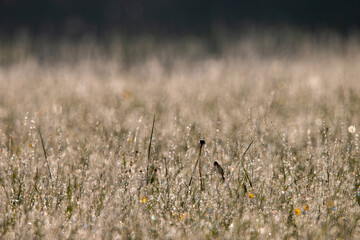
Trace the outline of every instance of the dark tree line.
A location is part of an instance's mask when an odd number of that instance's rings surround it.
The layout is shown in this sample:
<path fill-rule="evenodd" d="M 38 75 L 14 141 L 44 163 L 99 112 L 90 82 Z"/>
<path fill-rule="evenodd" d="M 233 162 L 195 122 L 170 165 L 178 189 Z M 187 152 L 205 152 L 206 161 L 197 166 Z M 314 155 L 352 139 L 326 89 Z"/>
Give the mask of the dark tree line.
<path fill-rule="evenodd" d="M 0 0 L 0 32 L 6 34 L 24 28 L 34 32 L 47 32 L 52 33 L 78 31 L 92 31 L 96 32 L 111 31 L 120 31 L 135 32 L 152 31 L 176 33 L 187 32 L 207 32 L 216 24 L 231 28 L 245 23 L 266 24 L 292 24 L 307 28 L 325 27 L 343 31 L 360 27 L 360 1 L 316 0 L 276 0 L 272 1 L 266 0 L 240 0 L 236 1 L 224 0 L 100 0 Z"/>

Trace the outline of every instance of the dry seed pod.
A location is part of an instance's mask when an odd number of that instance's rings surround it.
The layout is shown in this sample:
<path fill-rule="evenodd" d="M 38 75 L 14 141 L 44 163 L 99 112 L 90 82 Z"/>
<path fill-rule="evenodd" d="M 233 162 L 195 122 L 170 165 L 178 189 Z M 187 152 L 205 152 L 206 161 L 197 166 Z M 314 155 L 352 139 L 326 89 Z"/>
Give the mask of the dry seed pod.
<path fill-rule="evenodd" d="M 215 167 L 217 172 L 221 175 L 223 180 L 224 180 L 225 182 L 224 171 L 220 164 L 216 161 L 214 163 L 214 167 Z"/>

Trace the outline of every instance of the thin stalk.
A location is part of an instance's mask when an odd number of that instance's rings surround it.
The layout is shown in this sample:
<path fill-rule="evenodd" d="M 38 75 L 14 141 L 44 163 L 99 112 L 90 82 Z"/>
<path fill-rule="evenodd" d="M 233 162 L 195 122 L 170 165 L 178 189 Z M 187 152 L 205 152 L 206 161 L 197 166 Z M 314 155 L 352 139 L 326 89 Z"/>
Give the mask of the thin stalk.
<path fill-rule="evenodd" d="M 198 155 L 199 163 L 199 174 L 200 186 L 200 190 L 203 191 L 204 191 L 204 183 L 202 178 L 201 169 L 201 148 L 200 146 L 199 157 Z"/>
<path fill-rule="evenodd" d="M 168 171 L 167 160 L 165 156 L 164 160 L 165 164 L 165 174 L 167 187 L 166 192 L 167 190 L 167 197 L 166 208 L 168 208 L 169 198 L 170 189 L 168 175 Z"/>
<path fill-rule="evenodd" d="M 281 136 L 277 129 L 274 125 L 272 121 L 270 121 L 271 124 L 275 130 L 278 136 L 282 142 L 285 148 L 286 147 L 287 149 L 287 145 L 281 137 Z"/>
<path fill-rule="evenodd" d="M 245 179 L 247 179 L 249 181 L 250 187 L 252 187 L 252 183 L 249 176 L 247 171 L 242 161 L 243 161 L 244 157 L 245 156 L 247 152 L 250 148 L 255 140 L 254 138 L 249 144 L 244 152 L 241 156 L 239 162 L 236 167 L 235 169 L 238 169 L 240 163 L 243 169 L 244 169 Z M 233 174 L 232 172 L 231 175 L 229 178 L 230 179 L 232 178 Z"/>
<path fill-rule="evenodd" d="M 154 114 L 152 126 L 152 128 L 151 132 L 149 145 L 148 150 L 148 155 L 147 168 L 146 175 L 147 185 L 149 182 L 149 175 L 150 159 L 151 147 L 153 134 L 155 121 L 155 114 Z"/>
<path fill-rule="evenodd" d="M 245 155 L 250 148 L 254 141 L 254 139 L 253 139 L 248 146 L 242 155 L 240 161 L 242 166 L 244 170 L 245 176 L 249 182 L 250 187 L 252 187 L 252 183 L 248 175 L 246 168 L 245 168 L 243 163 L 242 161 Z"/>
<path fill-rule="evenodd" d="M 197 164 L 199 163 L 199 171 L 200 179 L 201 191 L 205 190 L 204 189 L 203 184 L 201 177 L 201 163 L 200 165 L 201 158 L 202 148 L 205 143 L 205 141 L 204 140 L 200 140 L 200 145 L 199 154 L 196 162 L 193 169 L 191 177 L 189 182 L 188 187 L 190 187 L 192 182 L 193 176 L 194 175 Z"/>
<path fill-rule="evenodd" d="M 38 129 L 38 130 L 42 145 L 42 147 L 44 155 L 45 160 L 48 170 L 51 181 L 52 181 L 52 176 L 48 160 L 48 156 L 46 151 L 44 141 L 40 130 L 40 126 Z"/>

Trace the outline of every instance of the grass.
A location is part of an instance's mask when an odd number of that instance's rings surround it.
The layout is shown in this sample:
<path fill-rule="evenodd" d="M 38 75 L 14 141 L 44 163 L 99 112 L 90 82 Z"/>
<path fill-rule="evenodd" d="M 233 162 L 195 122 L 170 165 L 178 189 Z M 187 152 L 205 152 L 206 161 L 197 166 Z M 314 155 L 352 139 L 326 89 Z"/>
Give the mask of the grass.
<path fill-rule="evenodd" d="M 360 94 L 360 41 L 356 35 L 345 38 L 326 33 L 315 35 L 297 32 L 264 32 L 251 31 L 237 38 L 219 38 L 210 43 L 196 38 L 158 42 L 150 37 L 136 39 L 130 42 L 116 37 L 104 45 L 90 39 L 75 43 L 62 40 L 40 44 L 30 39 L 1 44 L 0 87 L 0 239 L 236 239 L 240 237 L 248 239 L 356 239 L 360 232 L 360 167 L 359 162 Z M 216 160 L 223 167 L 225 182 L 214 167 Z M 199 139 L 204 139 L 206 143 L 200 148 Z"/>

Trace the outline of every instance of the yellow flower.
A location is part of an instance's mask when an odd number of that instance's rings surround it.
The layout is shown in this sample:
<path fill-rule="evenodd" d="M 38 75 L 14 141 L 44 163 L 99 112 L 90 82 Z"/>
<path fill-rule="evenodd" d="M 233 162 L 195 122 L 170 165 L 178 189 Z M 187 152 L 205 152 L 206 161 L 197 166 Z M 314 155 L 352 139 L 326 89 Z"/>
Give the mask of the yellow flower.
<path fill-rule="evenodd" d="M 187 214 L 186 212 L 182 212 L 184 213 L 180 213 L 178 217 L 178 221 L 180 221 L 186 218 Z"/>
<path fill-rule="evenodd" d="M 306 205 L 303 207 L 304 211 L 309 211 L 309 207 Z"/>
<path fill-rule="evenodd" d="M 124 99 L 130 99 L 132 96 L 133 95 L 131 91 L 127 90 L 125 90 L 124 89 L 123 94 Z"/>
<path fill-rule="evenodd" d="M 328 208 L 331 208 L 335 206 L 335 204 L 334 200 L 330 200 L 326 201 L 326 204 Z"/>
<path fill-rule="evenodd" d="M 146 198 L 144 196 L 142 199 L 143 204 L 144 203 L 146 202 Z"/>
<path fill-rule="evenodd" d="M 32 148 L 34 146 L 31 144 L 29 144 L 29 147 Z"/>
<path fill-rule="evenodd" d="M 250 193 L 247 195 L 251 198 L 252 198 L 256 197 L 251 193 Z"/>
<path fill-rule="evenodd" d="M 300 209 L 296 208 L 295 211 L 296 215 L 300 215 L 301 211 Z"/>

